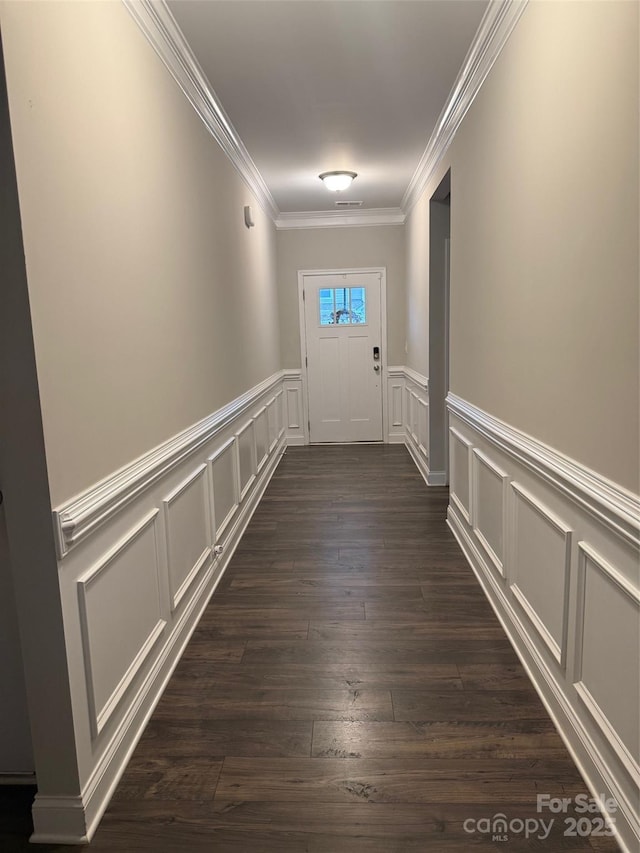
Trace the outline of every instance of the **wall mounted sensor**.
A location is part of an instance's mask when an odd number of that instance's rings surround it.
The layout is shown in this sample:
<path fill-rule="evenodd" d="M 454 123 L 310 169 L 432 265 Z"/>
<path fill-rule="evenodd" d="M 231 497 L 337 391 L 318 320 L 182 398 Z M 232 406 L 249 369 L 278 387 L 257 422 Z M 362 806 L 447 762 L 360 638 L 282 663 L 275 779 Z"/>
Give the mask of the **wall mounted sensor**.
<path fill-rule="evenodd" d="M 255 224 L 253 220 L 250 206 L 246 205 L 248 206 L 244 206 L 244 221 L 247 228 L 252 228 Z"/>

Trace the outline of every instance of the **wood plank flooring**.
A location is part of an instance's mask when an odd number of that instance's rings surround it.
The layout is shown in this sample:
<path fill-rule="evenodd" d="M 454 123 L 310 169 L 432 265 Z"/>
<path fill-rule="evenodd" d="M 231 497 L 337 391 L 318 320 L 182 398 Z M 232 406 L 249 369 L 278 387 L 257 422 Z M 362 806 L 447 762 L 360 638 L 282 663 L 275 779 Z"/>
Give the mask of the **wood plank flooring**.
<path fill-rule="evenodd" d="M 512 831 L 507 844 L 486 833 L 465 831 L 465 821 L 503 814 L 510 820 L 549 818 L 536 812 L 536 794 L 571 797 L 588 792 L 445 523 L 447 489 L 426 487 L 404 447 L 398 446 L 292 447 L 285 455 L 136 750 L 89 850 L 128 853 L 134 851 L 240 853 L 412 853 L 482 850 L 617 851 L 613 839 L 565 837 L 563 816 L 557 817 L 547 838 Z M 29 790 L 0 792 L 0 850 L 27 850 Z"/>

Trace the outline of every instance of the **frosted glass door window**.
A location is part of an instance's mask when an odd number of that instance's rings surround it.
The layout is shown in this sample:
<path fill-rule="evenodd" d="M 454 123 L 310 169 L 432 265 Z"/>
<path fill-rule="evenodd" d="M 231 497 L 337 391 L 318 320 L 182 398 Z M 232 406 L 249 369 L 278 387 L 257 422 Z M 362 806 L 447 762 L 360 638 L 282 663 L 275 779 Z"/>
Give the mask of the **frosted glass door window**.
<path fill-rule="evenodd" d="M 319 288 L 319 314 L 321 326 L 332 325 L 353 325 L 366 323 L 366 290 L 362 287 L 346 287 L 342 288 Z"/>

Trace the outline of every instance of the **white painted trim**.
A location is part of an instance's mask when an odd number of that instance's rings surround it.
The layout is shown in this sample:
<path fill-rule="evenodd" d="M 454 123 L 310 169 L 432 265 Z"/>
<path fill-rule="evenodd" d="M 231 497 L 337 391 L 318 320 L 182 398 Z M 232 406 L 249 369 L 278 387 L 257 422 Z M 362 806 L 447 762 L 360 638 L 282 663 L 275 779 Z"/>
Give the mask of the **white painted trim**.
<path fill-rule="evenodd" d="M 522 664 L 559 733 L 572 758 L 594 798 L 600 800 L 603 794 L 614 797 L 619 807 L 613 828 L 616 839 L 624 853 L 636 851 L 640 845 L 640 829 L 633 805 L 618 781 L 609 763 L 599 750 L 570 700 L 533 641 L 509 601 L 506 591 L 500 584 L 474 543 L 455 507 L 449 506 L 447 522 Z"/>
<path fill-rule="evenodd" d="M 172 14 L 165 0 L 121 0 L 124 4 L 211 134 L 225 153 L 265 212 L 274 220 L 279 216 L 279 209 L 264 180 L 218 98 Z"/>
<path fill-rule="evenodd" d="M 254 419 L 250 418 L 246 424 L 236 431 L 235 435 L 236 439 L 236 446 L 238 458 L 238 464 L 237 468 L 238 472 L 239 500 L 241 504 L 252 487 L 257 475 L 256 472 L 257 467 L 256 458 Z M 251 454 L 251 473 L 244 487 L 242 485 L 242 472 L 240 462 L 240 437 L 251 428 L 251 442 L 250 446 Z"/>
<path fill-rule="evenodd" d="M 277 407 L 276 412 L 277 416 L 278 436 L 278 441 L 285 435 L 284 416 L 284 395 L 283 388 L 281 388 L 275 393 L 275 398 Z"/>
<path fill-rule="evenodd" d="M 583 682 L 579 681 L 574 686 L 577 694 L 608 743 L 615 751 L 620 761 L 626 768 L 636 787 L 640 787 L 640 766 L 634 757 L 629 751 L 621 739 L 608 718 Z"/>
<path fill-rule="evenodd" d="M 303 425 L 297 421 L 302 420 L 301 413 L 302 415 L 301 408 L 298 402 L 299 398 L 299 392 L 298 388 L 292 387 L 286 389 L 286 402 L 287 400 L 286 410 L 288 414 L 286 428 L 290 430 L 298 430 L 302 429 Z M 291 406 L 289 405 L 290 395 L 295 395 L 295 404 Z M 294 412 L 297 417 L 292 417 L 292 412 Z"/>
<path fill-rule="evenodd" d="M 280 213 L 275 221 L 275 226 L 279 230 L 338 227 L 355 227 L 385 225 L 404 224 L 406 217 L 405 213 L 399 208 L 374 208 L 357 211 L 357 213 L 341 211 L 305 211 L 289 213 Z"/>
<path fill-rule="evenodd" d="M 254 440 L 256 456 L 256 473 L 260 473 L 268 459 L 270 451 L 269 430 L 267 410 L 266 405 L 260 408 L 253 416 L 254 428 Z M 257 457 L 258 451 L 256 432 L 256 425 L 260 416 L 265 418 L 264 424 L 266 431 L 266 443 L 263 457 L 259 461 Z"/>
<path fill-rule="evenodd" d="M 451 478 L 450 489 L 450 499 L 456 506 L 468 524 L 471 525 L 474 510 L 473 505 L 473 480 L 472 455 L 473 445 L 465 436 L 453 427 L 449 427 L 450 434 L 464 446 L 467 448 L 468 464 L 467 463 L 468 492 L 469 508 L 465 507 L 459 497 L 453 490 L 453 475 Z M 455 475 L 455 467 L 452 462 L 451 469 Z"/>
<path fill-rule="evenodd" d="M 427 377 L 421 374 L 412 368 L 406 366 L 401 368 L 406 379 L 407 379 L 419 386 L 421 390 L 428 392 L 429 388 L 429 382 Z"/>
<path fill-rule="evenodd" d="M 418 451 L 417 445 L 414 441 L 405 439 L 405 445 L 425 482 L 428 486 L 429 469 L 428 471 L 427 461 Z"/>
<path fill-rule="evenodd" d="M 381 372 L 382 426 L 382 442 L 388 442 L 389 422 L 387 378 L 388 374 L 387 361 L 388 340 L 387 329 L 387 294 L 386 267 L 365 267 L 359 268 L 325 269 L 310 269 L 298 270 L 298 308 L 301 360 L 302 367 L 299 372 L 302 382 L 302 397 L 304 442 L 290 441 L 290 444 L 303 443 L 307 445 L 310 441 L 308 382 L 307 347 L 305 315 L 304 282 L 305 277 L 318 276 L 370 274 L 380 274 L 381 349 L 381 358 L 380 362 Z"/>
<path fill-rule="evenodd" d="M 355 212 L 337 211 L 309 211 L 281 213 L 268 187 L 224 109 L 175 20 L 165 0 L 123 0 L 124 4 L 211 134 L 221 147 L 254 196 L 279 229 L 369 226 L 404 223 L 407 215 L 423 192 L 451 143 L 465 115 L 527 4 L 527 0 L 491 0 L 425 150 L 406 190 L 399 208 L 377 208 Z"/>
<path fill-rule="evenodd" d="M 381 340 L 382 356 L 380 366 L 380 376 L 382 400 L 382 442 L 386 441 L 389 434 L 389 407 L 387 373 L 388 355 L 388 334 L 387 311 L 387 291 L 386 266 L 380 269 L 381 274 L 380 283 L 381 335 Z"/>
<path fill-rule="evenodd" d="M 125 769 L 164 690 L 179 661 L 186 646 L 226 569 L 257 506 L 286 448 L 282 436 L 275 451 L 257 479 L 254 490 L 239 511 L 225 544 L 225 549 L 217 565 L 211 564 L 205 572 L 189 602 L 179 615 L 167 642 L 137 691 L 83 789 L 81 797 L 62 797 L 36 795 L 33 808 L 35 830 L 31 838 L 32 843 L 87 844 L 93 836 Z"/>
<path fill-rule="evenodd" d="M 389 416 L 389 432 L 392 427 L 398 429 L 403 429 L 404 425 L 403 418 L 403 406 L 402 399 L 404 386 L 402 382 L 397 382 L 391 386 L 392 392 L 397 392 L 392 394 Z M 396 400 L 400 400 L 396 407 Z M 396 417 L 391 417 L 393 413 Z"/>
<path fill-rule="evenodd" d="M 387 423 L 385 429 L 385 441 L 391 444 L 405 444 L 428 486 L 447 486 L 448 476 L 446 471 L 432 471 L 429 467 L 428 448 L 421 443 L 419 432 L 413 433 L 412 410 L 418 411 L 418 407 L 429 408 L 429 379 L 412 368 L 401 365 L 394 365 L 387 368 L 387 380 L 385 387 L 388 396 L 387 409 Z M 399 391 L 401 406 L 401 421 L 391 421 L 392 411 L 396 411 L 389 400 L 390 391 Z M 427 433 L 429 428 L 427 413 Z"/>
<path fill-rule="evenodd" d="M 82 797 L 78 796 L 43 796 L 36 794 L 33 807 L 36 829 L 30 837 L 30 842 L 43 844 L 80 845 L 88 844 L 91 836 L 87 831 L 85 809 Z"/>
<path fill-rule="evenodd" d="M 281 372 L 283 382 L 288 380 L 291 381 L 297 381 L 301 380 L 302 372 L 300 368 L 284 368 Z"/>
<path fill-rule="evenodd" d="M 429 415 L 429 402 L 415 394 L 414 396 L 417 402 L 418 409 L 417 420 L 417 441 L 418 449 L 423 456 L 428 460 L 429 456 L 429 452 L 427 447 L 421 440 L 426 437 L 420 435 L 421 418 L 424 418 L 427 430 L 429 425 L 428 419 Z"/>
<path fill-rule="evenodd" d="M 136 676 L 148 658 L 156 642 L 163 632 L 166 625 L 166 620 L 159 618 L 152 630 L 102 708 L 98 708 L 96 700 L 93 667 L 91 656 L 89 625 L 87 606 L 87 597 L 88 589 L 101 573 L 148 528 L 155 525 L 160 511 L 156 508 L 147 514 L 112 547 L 100 560 L 77 579 L 78 600 L 83 653 L 85 668 L 85 679 L 89 709 L 89 718 L 93 737 L 98 738 Z"/>
<path fill-rule="evenodd" d="M 278 441 L 277 409 L 273 407 L 277 406 L 277 396 L 274 395 L 267 403 L 265 407 L 267 411 L 268 448 L 267 452 L 267 456 L 271 454 Z M 271 422 L 270 418 L 272 410 L 275 418 L 275 429 L 273 439 L 271 437 Z"/>
<path fill-rule="evenodd" d="M 259 397 L 267 393 L 283 381 L 283 372 L 279 371 L 206 418 L 140 457 L 53 510 L 53 520 L 59 559 L 61 559 L 76 545 L 154 483 L 203 445 L 254 404 Z"/>
<path fill-rule="evenodd" d="M 401 203 L 401 209 L 408 214 L 425 190 L 449 147 L 465 115 L 527 5 L 527 0 L 491 0 L 437 122 L 428 144 L 410 181 Z"/>
<path fill-rule="evenodd" d="M 449 412 L 467 424 L 509 456 L 524 465 L 603 523 L 613 532 L 635 547 L 640 546 L 640 497 L 536 439 L 496 418 L 449 392 L 446 401 Z"/>
<path fill-rule="evenodd" d="M 576 643 L 574 655 L 574 687 L 578 696 L 605 738 L 610 744 L 634 781 L 635 786 L 640 788 L 640 766 L 637 760 L 628 749 L 582 679 L 586 582 L 586 566 L 587 560 L 608 580 L 615 584 L 636 607 L 640 609 L 640 591 L 593 548 L 582 540 L 578 545 L 578 591 L 576 629 Z"/>
<path fill-rule="evenodd" d="M 564 671 L 566 664 L 567 641 L 569 606 L 569 590 L 573 531 L 554 513 L 526 489 L 516 482 L 510 482 L 511 492 L 524 501 L 546 523 L 557 530 L 564 538 L 565 550 L 563 568 L 563 592 L 561 638 L 560 644 L 555 640 L 542 619 L 517 583 L 517 577 L 509 582 L 512 593 L 550 653 Z M 512 509 L 513 532 L 508 536 L 514 548 L 516 540 L 515 532 L 517 509 L 517 503 L 513 500 Z M 517 564 L 515 554 L 511 563 L 514 568 Z"/>
<path fill-rule="evenodd" d="M 507 490 L 510 479 L 509 475 L 493 462 L 487 455 L 477 448 L 472 447 L 472 481 L 474 492 L 473 503 L 472 529 L 500 576 L 505 578 L 505 570 L 504 565 L 506 560 L 508 532 Z M 479 486 L 479 480 L 478 471 L 481 463 L 502 481 L 502 533 L 503 549 L 502 560 L 496 553 L 478 526 Z"/>
<path fill-rule="evenodd" d="M 387 377 L 395 379 L 404 379 L 405 375 L 405 368 L 402 366 L 389 366 L 387 369 Z"/>
<path fill-rule="evenodd" d="M 237 468 L 237 442 L 235 434 L 225 442 L 212 454 L 207 459 L 209 470 L 210 503 L 212 523 L 212 535 L 214 544 L 218 543 L 239 507 L 239 493 L 238 488 L 239 476 Z M 233 504 L 224 519 L 218 525 L 215 506 L 215 494 L 213 468 L 216 460 L 229 450 L 231 447 L 233 470 Z M 277 438 L 268 452 L 271 453 L 277 442 Z"/>
<path fill-rule="evenodd" d="M 209 503 L 211 488 L 208 478 L 208 467 L 206 463 L 202 463 L 162 500 L 165 524 L 166 549 L 168 569 L 168 576 L 170 587 L 170 604 L 172 613 L 178 609 L 186 593 L 194 580 L 211 556 L 212 552 L 211 544 L 213 537 L 211 526 L 211 507 Z M 182 494 L 198 479 L 205 476 L 206 513 L 207 539 L 209 544 L 204 549 L 177 589 L 174 589 L 172 581 L 170 559 L 171 552 L 170 533 L 170 504 Z"/>
<path fill-rule="evenodd" d="M 171 596 L 171 611 L 174 612 L 178 609 L 183 600 L 185 595 L 195 579 L 200 573 L 202 569 L 210 559 L 212 555 L 212 548 L 209 546 L 203 550 L 203 551 L 178 588 Z"/>
<path fill-rule="evenodd" d="M 582 541 L 578 543 L 579 552 L 593 563 L 608 580 L 610 580 L 618 586 L 627 597 L 631 598 L 636 605 L 640 607 L 640 589 L 634 586 L 632 582 L 623 575 L 594 549 L 587 543 Z"/>

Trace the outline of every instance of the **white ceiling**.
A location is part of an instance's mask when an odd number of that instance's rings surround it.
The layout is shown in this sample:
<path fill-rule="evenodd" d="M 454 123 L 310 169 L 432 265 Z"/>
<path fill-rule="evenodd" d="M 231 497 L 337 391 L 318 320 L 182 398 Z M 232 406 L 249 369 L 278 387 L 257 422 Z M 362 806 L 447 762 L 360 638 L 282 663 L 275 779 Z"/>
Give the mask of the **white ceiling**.
<path fill-rule="evenodd" d="M 487 7 L 487 0 L 169 0 L 168 6 L 222 106 L 249 153 L 281 212 L 333 211 L 336 199 L 363 201 L 363 209 L 399 208 Z M 328 192 L 317 177 L 321 171 L 347 169 L 359 173 L 351 188 L 338 195 Z"/>

